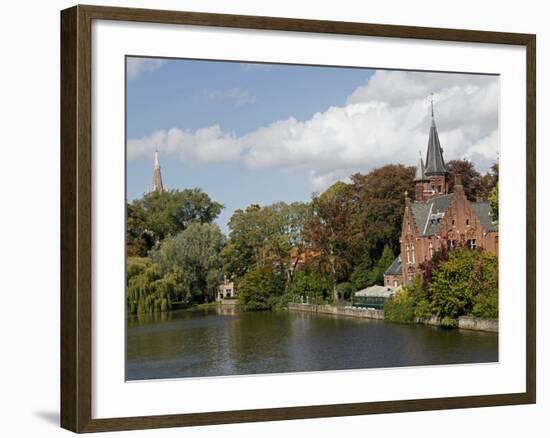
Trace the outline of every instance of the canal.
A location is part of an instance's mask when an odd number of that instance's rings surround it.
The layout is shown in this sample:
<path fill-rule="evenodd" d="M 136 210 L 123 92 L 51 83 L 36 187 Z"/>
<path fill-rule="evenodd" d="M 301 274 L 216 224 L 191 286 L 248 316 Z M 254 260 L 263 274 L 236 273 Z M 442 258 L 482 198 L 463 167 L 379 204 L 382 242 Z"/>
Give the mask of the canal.
<path fill-rule="evenodd" d="M 498 334 L 463 330 L 448 330 L 430 326 L 395 324 L 373 320 L 291 312 L 239 312 L 235 307 L 225 307 L 205 310 L 179 310 L 151 316 L 128 317 L 127 337 L 126 380 L 257 374 L 370 368 L 492 362 L 498 361 Z"/>

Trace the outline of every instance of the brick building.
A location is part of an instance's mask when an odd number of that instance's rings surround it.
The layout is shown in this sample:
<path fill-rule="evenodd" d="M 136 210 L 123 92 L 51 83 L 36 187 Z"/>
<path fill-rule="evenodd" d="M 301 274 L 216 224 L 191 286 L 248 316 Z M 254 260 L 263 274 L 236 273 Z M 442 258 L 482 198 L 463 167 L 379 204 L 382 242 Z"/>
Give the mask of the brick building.
<path fill-rule="evenodd" d="M 498 230 L 493 222 L 489 202 L 472 202 L 466 198 L 460 176 L 456 176 L 453 193 L 449 193 L 449 177 L 440 144 L 432 108 L 432 118 L 425 164 L 420 156 L 415 175 L 415 198 L 413 202 L 406 192 L 401 237 L 401 253 L 384 274 L 384 285 L 389 286 L 397 286 L 408 283 L 419 273 L 419 265 L 426 260 L 430 260 L 435 252 L 444 247 L 451 249 L 462 244 L 471 248 L 482 248 L 498 255 Z"/>

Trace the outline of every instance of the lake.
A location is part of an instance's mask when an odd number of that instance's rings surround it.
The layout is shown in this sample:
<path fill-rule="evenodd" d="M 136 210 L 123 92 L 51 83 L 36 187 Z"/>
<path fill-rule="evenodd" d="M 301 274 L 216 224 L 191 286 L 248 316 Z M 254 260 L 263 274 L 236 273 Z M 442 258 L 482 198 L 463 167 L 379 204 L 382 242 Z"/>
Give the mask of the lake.
<path fill-rule="evenodd" d="M 128 317 L 126 375 L 128 380 L 237 375 L 410 366 L 498 362 L 498 334 L 463 330 L 453 330 L 421 325 L 394 324 L 375 320 L 293 312 L 239 312 L 234 306 L 224 306 L 218 309 L 173 311 L 154 315 Z"/>

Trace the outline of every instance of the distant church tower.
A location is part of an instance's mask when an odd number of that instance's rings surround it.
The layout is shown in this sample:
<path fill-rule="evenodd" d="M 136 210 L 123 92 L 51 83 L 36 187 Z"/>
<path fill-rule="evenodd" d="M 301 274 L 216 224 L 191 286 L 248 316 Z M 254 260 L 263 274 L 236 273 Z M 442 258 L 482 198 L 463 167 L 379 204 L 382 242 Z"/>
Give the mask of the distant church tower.
<path fill-rule="evenodd" d="M 444 195 L 448 193 L 448 172 L 443 157 L 443 151 L 441 147 L 434 118 L 433 99 L 431 100 L 431 122 L 427 152 L 425 164 L 420 156 L 415 175 L 415 197 L 417 202 L 425 201 L 435 196 Z"/>
<path fill-rule="evenodd" d="M 153 179 L 152 186 L 152 192 L 157 192 L 162 193 L 164 190 L 162 179 L 158 153 L 158 149 L 155 150 L 154 159 Z"/>

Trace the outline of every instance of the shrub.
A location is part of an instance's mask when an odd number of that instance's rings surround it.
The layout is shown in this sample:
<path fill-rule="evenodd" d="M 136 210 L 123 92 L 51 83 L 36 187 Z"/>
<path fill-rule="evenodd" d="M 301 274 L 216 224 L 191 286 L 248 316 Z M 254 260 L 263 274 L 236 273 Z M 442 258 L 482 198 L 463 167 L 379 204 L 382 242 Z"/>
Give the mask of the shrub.
<path fill-rule="evenodd" d="M 405 287 L 395 294 L 393 298 L 387 300 L 384 306 L 384 319 L 391 322 L 406 323 L 413 322 L 415 314 L 415 305 L 414 298 Z"/>

